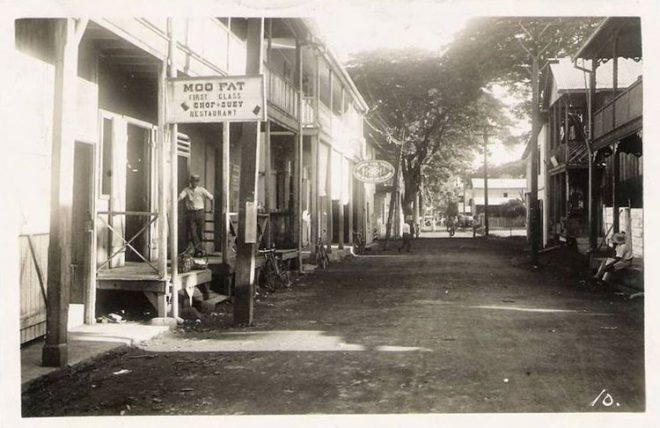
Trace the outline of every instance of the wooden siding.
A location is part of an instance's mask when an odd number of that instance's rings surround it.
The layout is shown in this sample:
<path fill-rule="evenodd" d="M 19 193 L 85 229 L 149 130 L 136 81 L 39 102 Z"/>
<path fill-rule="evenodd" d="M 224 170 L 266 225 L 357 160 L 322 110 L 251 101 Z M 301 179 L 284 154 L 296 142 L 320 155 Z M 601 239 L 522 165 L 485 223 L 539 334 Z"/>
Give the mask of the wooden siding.
<path fill-rule="evenodd" d="M 19 238 L 20 252 L 20 332 L 21 344 L 44 335 L 46 330 L 46 308 L 36 268 L 31 252 L 27 236 L 22 234 Z M 32 238 L 36 259 L 40 267 L 44 284 L 44 290 L 47 286 L 47 260 L 49 235 L 45 233 L 32 235 Z"/>
<path fill-rule="evenodd" d="M 193 76 L 239 74 L 245 74 L 245 42 L 239 39 L 215 18 L 188 18 L 186 19 L 175 19 L 173 27 L 178 46 L 177 61 L 177 66 L 187 74 Z M 167 54 L 168 41 L 166 23 L 166 19 L 124 18 L 103 18 L 97 23 L 149 53 L 157 58 L 164 59 Z"/>

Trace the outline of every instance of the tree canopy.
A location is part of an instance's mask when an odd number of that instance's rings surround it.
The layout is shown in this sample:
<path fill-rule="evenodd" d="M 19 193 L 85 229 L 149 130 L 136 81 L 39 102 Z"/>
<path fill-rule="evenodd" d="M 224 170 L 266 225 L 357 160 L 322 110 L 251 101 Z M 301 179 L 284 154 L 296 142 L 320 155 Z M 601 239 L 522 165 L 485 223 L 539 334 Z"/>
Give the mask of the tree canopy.
<path fill-rule="evenodd" d="M 484 133 L 497 137 L 506 142 L 516 141 L 510 134 L 511 112 L 522 118 L 530 114 L 531 101 L 530 68 L 531 55 L 537 55 L 542 63 L 548 59 L 572 54 L 600 20 L 588 18 L 514 18 L 499 17 L 472 19 L 442 54 L 418 50 L 380 50 L 363 53 L 347 67 L 349 72 L 370 106 L 369 120 L 383 128 L 406 146 L 401 156 L 400 165 L 405 185 L 403 209 L 408 215 L 412 210 L 412 203 L 424 180 L 430 192 L 449 176 L 464 171 L 475 151 L 482 150 Z M 488 90 L 493 82 L 503 85 L 526 100 L 518 106 L 507 107 Z M 393 161 L 398 162 L 397 153 L 394 149 L 390 155 Z"/>

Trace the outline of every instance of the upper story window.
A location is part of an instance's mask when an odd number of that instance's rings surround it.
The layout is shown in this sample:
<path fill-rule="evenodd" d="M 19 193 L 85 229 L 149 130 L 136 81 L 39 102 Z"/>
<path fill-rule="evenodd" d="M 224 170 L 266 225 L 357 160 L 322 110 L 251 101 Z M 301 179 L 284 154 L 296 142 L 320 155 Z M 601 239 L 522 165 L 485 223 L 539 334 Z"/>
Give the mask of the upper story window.
<path fill-rule="evenodd" d="M 508 192 L 503 192 L 503 197 L 508 197 Z"/>

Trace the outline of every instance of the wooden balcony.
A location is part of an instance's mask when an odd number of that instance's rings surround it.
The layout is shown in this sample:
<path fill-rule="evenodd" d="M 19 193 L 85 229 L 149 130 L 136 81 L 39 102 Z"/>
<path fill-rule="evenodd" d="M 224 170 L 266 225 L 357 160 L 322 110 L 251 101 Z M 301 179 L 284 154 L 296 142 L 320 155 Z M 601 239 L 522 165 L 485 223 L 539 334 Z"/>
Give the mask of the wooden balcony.
<path fill-rule="evenodd" d="M 594 123 L 594 144 L 601 147 L 610 143 L 642 127 L 642 106 L 643 98 L 642 94 L 643 90 L 642 80 L 640 77 L 636 82 L 626 89 L 611 101 L 595 112 L 593 117 Z"/>
<path fill-rule="evenodd" d="M 267 96 L 271 107 L 274 107 L 291 118 L 297 120 L 298 116 L 298 109 L 297 90 L 293 84 L 285 79 L 284 77 L 264 66 L 264 71 L 267 88 Z"/>

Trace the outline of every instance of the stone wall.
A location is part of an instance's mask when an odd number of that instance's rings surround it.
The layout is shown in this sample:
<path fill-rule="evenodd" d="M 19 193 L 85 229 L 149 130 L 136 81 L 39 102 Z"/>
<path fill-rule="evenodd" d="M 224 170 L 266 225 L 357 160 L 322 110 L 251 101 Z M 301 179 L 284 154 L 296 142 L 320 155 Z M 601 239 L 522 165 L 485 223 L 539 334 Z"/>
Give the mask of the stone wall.
<path fill-rule="evenodd" d="M 620 208 L 620 230 L 625 232 L 628 219 L 628 211 L 630 211 L 633 253 L 634 257 L 643 257 L 643 209 L 639 208 L 627 209 L 629 208 Z M 611 207 L 605 207 L 603 211 L 603 215 L 604 227 L 602 233 L 603 235 L 609 230 L 613 220 Z M 611 230 L 607 237 L 607 238 L 611 237 Z"/>

